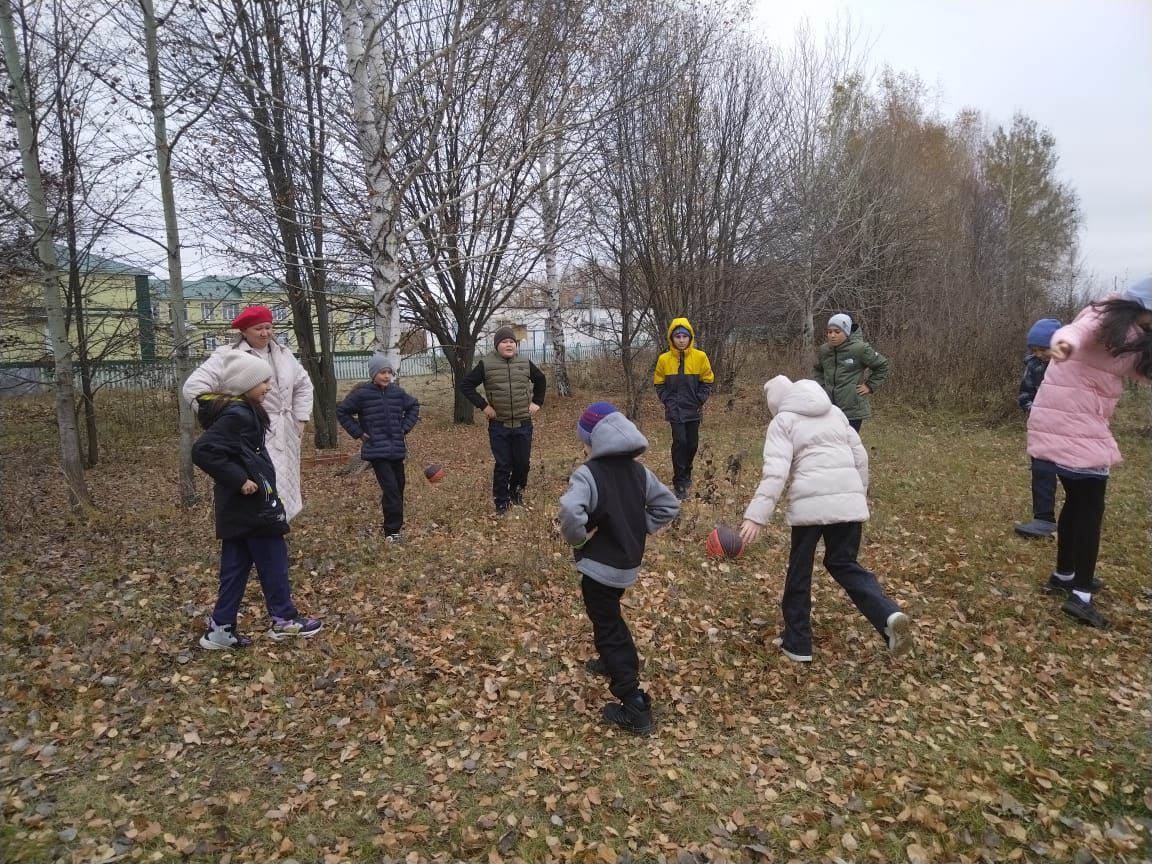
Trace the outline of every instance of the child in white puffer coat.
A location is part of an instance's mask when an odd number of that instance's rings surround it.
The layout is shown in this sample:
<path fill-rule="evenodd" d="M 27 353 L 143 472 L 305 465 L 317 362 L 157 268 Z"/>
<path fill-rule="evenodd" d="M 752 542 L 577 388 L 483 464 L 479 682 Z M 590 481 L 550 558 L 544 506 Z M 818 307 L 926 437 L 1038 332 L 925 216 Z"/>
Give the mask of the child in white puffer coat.
<path fill-rule="evenodd" d="M 774 643 L 794 662 L 812 661 L 811 590 L 814 556 L 819 539 L 825 540 L 824 566 L 866 618 L 886 640 L 892 657 L 906 656 L 913 647 L 910 618 L 884 592 L 875 575 L 857 562 L 863 522 L 869 518 L 866 492 L 868 485 L 868 456 L 856 431 L 820 385 L 808 379 L 793 383 L 786 376 L 777 376 L 764 385 L 768 407 L 773 416 L 764 442 L 762 479 L 745 513 L 740 535 L 745 544 L 753 542 L 768 522 L 790 479 L 786 519 L 791 527 L 791 549 L 782 602 L 784 630 Z"/>

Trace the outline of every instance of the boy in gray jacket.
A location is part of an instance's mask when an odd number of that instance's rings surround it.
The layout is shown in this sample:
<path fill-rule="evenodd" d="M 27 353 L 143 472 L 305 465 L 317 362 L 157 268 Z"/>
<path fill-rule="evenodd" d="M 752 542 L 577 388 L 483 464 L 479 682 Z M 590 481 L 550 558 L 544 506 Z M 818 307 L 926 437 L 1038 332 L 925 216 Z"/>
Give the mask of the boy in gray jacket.
<path fill-rule="evenodd" d="M 590 405 L 581 416 L 576 427 L 588 459 L 571 474 L 568 488 L 560 500 L 560 531 L 566 542 L 573 546 L 586 611 L 593 626 L 594 643 L 599 656 L 585 663 L 587 670 L 610 678 L 610 691 L 619 701 L 606 704 L 601 711 L 604 720 L 636 735 L 649 735 L 653 728 L 651 698 L 639 687 L 639 657 L 629 629 L 622 617 L 620 602 L 626 589 L 634 584 L 645 551 L 646 537 L 679 515 L 679 499 L 636 459 L 648 448 L 647 438 L 614 406 L 603 401 Z"/>

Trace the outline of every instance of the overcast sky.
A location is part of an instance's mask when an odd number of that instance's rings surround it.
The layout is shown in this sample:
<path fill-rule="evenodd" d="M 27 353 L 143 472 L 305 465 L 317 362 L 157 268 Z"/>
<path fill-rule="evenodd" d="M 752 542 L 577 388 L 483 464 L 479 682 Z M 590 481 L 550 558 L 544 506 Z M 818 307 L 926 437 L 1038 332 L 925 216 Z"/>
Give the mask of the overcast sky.
<path fill-rule="evenodd" d="M 755 0 L 755 20 L 775 45 L 790 45 L 797 25 L 806 17 L 817 36 L 839 20 L 849 20 L 873 71 L 886 65 L 903 72 L 914 72 L 941 97 L 939 113 L 950 120 L 962 108 L 977 108 L 993 127 L 1009 124 L 1014 111 L 1023 111 L 1056 136 L 1060 176 L 1078 193 L 1082 211 L 1081 249 L 1084 263 L 1103 288 L 1133 280 L 1152 271 L 1152 0 Z"/>

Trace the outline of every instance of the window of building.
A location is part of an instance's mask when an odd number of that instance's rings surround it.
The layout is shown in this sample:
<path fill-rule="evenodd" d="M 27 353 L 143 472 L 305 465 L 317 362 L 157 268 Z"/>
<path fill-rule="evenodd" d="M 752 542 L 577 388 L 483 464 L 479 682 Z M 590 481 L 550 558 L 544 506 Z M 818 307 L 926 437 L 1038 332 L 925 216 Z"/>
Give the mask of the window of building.
<path fill-rule="evenodd" d="M 218 346 L 218 338 L 214 335 L 205 335 L 203 341 L 204 349 L 209 352 L 214 351 Z"/>
<path fill-rule="evenodd" d="M 277 304 L 272 307 L 273 316 L 275 321 L 285 321 L 288 317 L 288 307 L 283 304 Z"/>
<path fill-rule="evenodd" d="M 239 304 L 233 303 L 225 304 L 223 308 L 223 315 L 225 319 L 230 321 L 235 319 L 239 314 Z"/>
<path fill-rule="evenodd" d="M 210 321 L 214 320 L 214 315 L 215 309 L 212 303 L 201 303 L 201 319 L 204 321 Z"/>
<path fill-rule="evenodd" d="M 154 321 L 158 321 L 160 317 L 160 304 L 157 302 L 153 302 L 151 305 L 151 316 Z"/>

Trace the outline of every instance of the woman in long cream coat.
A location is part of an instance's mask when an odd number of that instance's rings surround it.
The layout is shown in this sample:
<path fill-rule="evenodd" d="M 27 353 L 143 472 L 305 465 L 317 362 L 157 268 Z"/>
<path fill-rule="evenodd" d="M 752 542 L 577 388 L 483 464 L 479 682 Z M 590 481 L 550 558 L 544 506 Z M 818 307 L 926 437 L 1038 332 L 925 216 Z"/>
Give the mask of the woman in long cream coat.
<path fill-rule="evenodd" d="M 251 306 L 242 311 L 231 324 L 241 334 L 234 344 L 218 347 L 187 379 L 182 390 L 183 398 L 195 406 L 196 398 L 205 393 L 218 392 L 225 358 L 230 351 L 245 351 L 268 362 L 272 370 L 272 387 L 263 404 L 271 420 L 266 439 L 266 446 L 277 474 L 277 490 L 284 505 L 287 518 L 291 521 L 302 508 L 300 476 L 300 443 L 305 425 L 310 418 L 313 404 L 313 385 L 306 371 L 290 350 L 275 341 L 272 329 L 273 314 L 266 306 Z"/>

